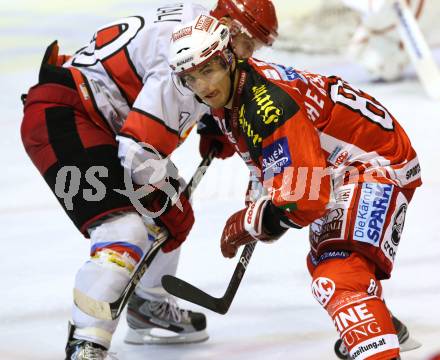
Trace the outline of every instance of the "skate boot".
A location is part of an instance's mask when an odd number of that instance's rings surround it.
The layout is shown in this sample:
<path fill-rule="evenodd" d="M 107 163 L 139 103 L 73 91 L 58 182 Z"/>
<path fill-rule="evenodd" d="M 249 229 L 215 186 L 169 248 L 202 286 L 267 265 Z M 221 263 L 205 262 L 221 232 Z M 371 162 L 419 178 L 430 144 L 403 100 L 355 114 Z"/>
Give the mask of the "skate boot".
<path fill-rule="evenodd" d="M 167 297 L 160 300 L 148 300 L 140 297 L 134 293 L 129 300 L 127 308 L 127 321 L 129 329 L 125 338 L 125 343 L 138 344 L 167 344 L 186 343 L 201 342 L 208 339 L 208 335 L 206 331 L 206 319 L 204 314 L 187 310 L 180 309 L 173 298 Z"/>
<path fill-rule="evenodd" d="M 395 330 L 396 329 L 399 342 L 400 346 L 401 352 L 404 352 L 412 350 L 419 348 L 422 344 L 411 337 L 407 328 L 400 320 L 393 316 L 392 315 L 392 319 Z"/>
<path fill-rule="evenodd" d="M 400 346 L 400 351 L 403 352 L 413 350 L 418 348 L 422 345 L 417 341 L 410 337 L 409 332 L 406 326 L 398 319 L 392 315 L 392 320 L 394 327 L 396 330 Z M 342 340 L 338 339 L 335 343 L 334 348 L 335 353 L 339 359 L 351 359 L 347 348 Z"/>
<path fill-rule="evenodd" d="M 112 359 L 117 360 L 117 358 L 110 354 L 108 354 L 107 349 L 100 345 L 86 340 L 77 339 L 73 338 L 73 335 L 75 328 L 70 322 L 69 324 L 69 331 L 68 340 L 65 351 L 66 353 L 66 360 L 108 360 Z"/>

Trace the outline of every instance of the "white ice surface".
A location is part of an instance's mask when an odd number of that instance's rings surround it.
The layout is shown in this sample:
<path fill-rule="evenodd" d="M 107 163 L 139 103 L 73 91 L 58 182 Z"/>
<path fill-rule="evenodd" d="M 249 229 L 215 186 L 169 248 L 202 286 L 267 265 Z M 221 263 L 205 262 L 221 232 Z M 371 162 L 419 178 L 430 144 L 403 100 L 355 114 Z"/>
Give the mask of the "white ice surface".
<path fill-rule="evenodd" d="M 70 222 L 23 150 L 19 133 L 22 111 L 19 95 L 36 82 L 39 63 L 47 44 L 57 37 L 63 52 L 71 52 L 86 43 L 96 27 L 122 14 L 134 14 L 129 9 L 141 8 L 140 2 L 95 1 L 90 13 L 71 5 L 91 3 L 84 1 L 50 3 L 46 1 L 34 2 L 21 0 L 1 5 L 0 36 L 0 132 L 2 170 L 0 180 L 0 360 L 47 360 L 63 358 L 73 281 L 76 271 L 88 255 L 88 244 Z M 334 359 L 333 344 L 337 336 L 329 317 L 313 298 L 309 289 L 310 279 L 304 263 L 308 248 L 307 230 L 293 231 L 274 245 L 258 245 L 229 314 L 223 316 L 207 311 L 210 340 L 201 344 L 174 346 L 136 346 L 124 344 L 125 320 L 121 321 L 113 341 L 112 351 L 117 352 L 118 359 L 203 360 L 303 360 Z M 337 74 L 375 96 L 395 115 L 410 136 L 421 161 L 424 184 L 416 193 L 409 209 L 392 279 L 384 283 L 387 302 L 392 311 L 408 325 L 414 337 L 423 343 L 423 348 L 401 356 L 405 360 L 421 360 L 440 347 L 440 242 L 439 222 L 440 103 L 428 99 L 411 71 L 406 81 L 392 84 L 370 84 L 362 69 L 338 56 L 313 57 L 267 50 L 259 57 L 326 74 Z M 214 161 L 196 194 L 194 204 L 197 221 L 189 239 L 183 247 L 178 275 L 216 296 L 223 295 L 237 260 L 223 260 L 219 250 L 219 238 L 227 216 L 242 207 L 247 178 L 246 167 L 237 157 L 227 161 Z M 193 135 L 176 153 L 174 157 L 186 179 L 190 177 L 200 160 L 197 149 L 197 137 Z M 98 16 L 99 4 L 107 4 Z"/>

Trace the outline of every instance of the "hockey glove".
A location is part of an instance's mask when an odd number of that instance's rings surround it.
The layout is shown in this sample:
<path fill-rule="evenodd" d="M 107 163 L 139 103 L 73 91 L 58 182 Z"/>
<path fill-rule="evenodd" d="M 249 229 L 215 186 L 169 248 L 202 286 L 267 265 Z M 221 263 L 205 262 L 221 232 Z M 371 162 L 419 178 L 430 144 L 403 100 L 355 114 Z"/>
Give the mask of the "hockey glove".
<path fill-rule="evenodd" d="M 176 195 L 174 200 L 168 197 L 164 192 L 157 190 L 147 209 L 155 213 L 160 213 L 157 217 L 153 219 L 158 226 L 162 226 L 166 228 L 169 234 L 168 239 L 162 248 L 163 252 L 169 252 L 179 247 L 186 239 L 194 223 L 194 213 L 190 202 L 183 192 L 178 196 L 179 185 L 177 180 L 171 179 L 170 183 L 176 190 Z"/>
<path fill-rule="evenodd" d="M 199 120 L 197 128 L 197 132 L 200 136 L 199 150 L 200 154 L 203 158 L 207 156 L 211 148 L 215 148 L 216 152 L 215 157 L 222 159 L 225 159 L 232 156 L 235 152 L 234 148 L 222 132 L 211 115 L 206 114 Z"/>
<path fill-rule="evenodd" d="M 251 202 L 247 207 L 233 214 L 226 222 L 221 239 L 221 250 L 224 257 L 231 258 L 235 256 L 239 247 L 248 243 L 258 240 L 266 242 L 274 241 L 280 238 L 284 233 L 287 230 L 283 228 L 278 228 L 272 232 L 268 231 L 265 227 L 263 223 L 272 219 L 264 219 L 264 217 L 271 216 L 272 212 L 268 210 L 273 206 L 268 196 L 263 196 L 255 202 Z"/>

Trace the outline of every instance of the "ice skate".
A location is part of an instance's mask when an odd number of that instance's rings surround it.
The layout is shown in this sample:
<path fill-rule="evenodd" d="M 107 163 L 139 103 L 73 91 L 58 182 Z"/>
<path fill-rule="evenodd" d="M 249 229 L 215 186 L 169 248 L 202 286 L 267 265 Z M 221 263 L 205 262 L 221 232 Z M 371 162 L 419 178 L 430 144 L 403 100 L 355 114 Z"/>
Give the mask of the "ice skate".
<path fill-rule="evenodd" d="M 128 303 L 127 312 L 127 321 L 129 328 L 125 338 L 125 342 L 133 344 L 167 344 L 186 343 L 201 342 L 208 339 L 208 335 L 206 331 L 206 319 L 204 314 L 187 310 L 180 309 L 173 298 L 167 297 L 162 300 L 150 300 L 144 299 L 133 293 Z"/>
<path fill-rule="evenodd" d="M 404 352 L 412 350 L 419 348 L 422 344 L 416 340 L 410 337 L 410 336 L 409 332 L 407 328 L 400 320 L 393 316 L 392 317 L 393 324 L 397 332 L 399 342 L 400 346 L 401 352 Z"/>
<path fill-rule="evenodd" d="M 393 316 L 392 317 L 393 324 L 397 332 L 401 352 L 404 352 L 416 349 L 421 347 L 421 343 L 410 337 L 408 329 L 400 320 Z M 349 355 L 348 350 L 342 340 L 338 339 L 335 343 L 334 350 L 338 358 L 343 359 L 352 359 Z"/>
<path fill-rule="evenodd" d="M 66 351 L 66 360 L 118 360 L 113 355 L 108 353 L 106 348 L 98 344 L 94 343 L 90 341 L 72 338 L 75 328 L 70 322 L 69 325 L 69 331 L 68 340 L 65 351 Z"/>

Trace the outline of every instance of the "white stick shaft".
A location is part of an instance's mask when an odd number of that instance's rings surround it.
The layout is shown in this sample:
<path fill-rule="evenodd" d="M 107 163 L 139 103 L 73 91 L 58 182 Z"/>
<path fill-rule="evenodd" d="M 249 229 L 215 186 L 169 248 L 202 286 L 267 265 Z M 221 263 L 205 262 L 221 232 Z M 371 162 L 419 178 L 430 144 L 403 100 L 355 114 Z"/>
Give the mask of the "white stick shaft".
<path fill-rule="evenodd" d="M 435 99 L 440 99 L 440 72 L 429 47 L 412 12 L 403 0 L 393 0 L 393 8 L 396 14 L 398 21 L 398 29 L 406 50 L 407 51 L 414 66 L 421 82 L 429 96 Z"/>

